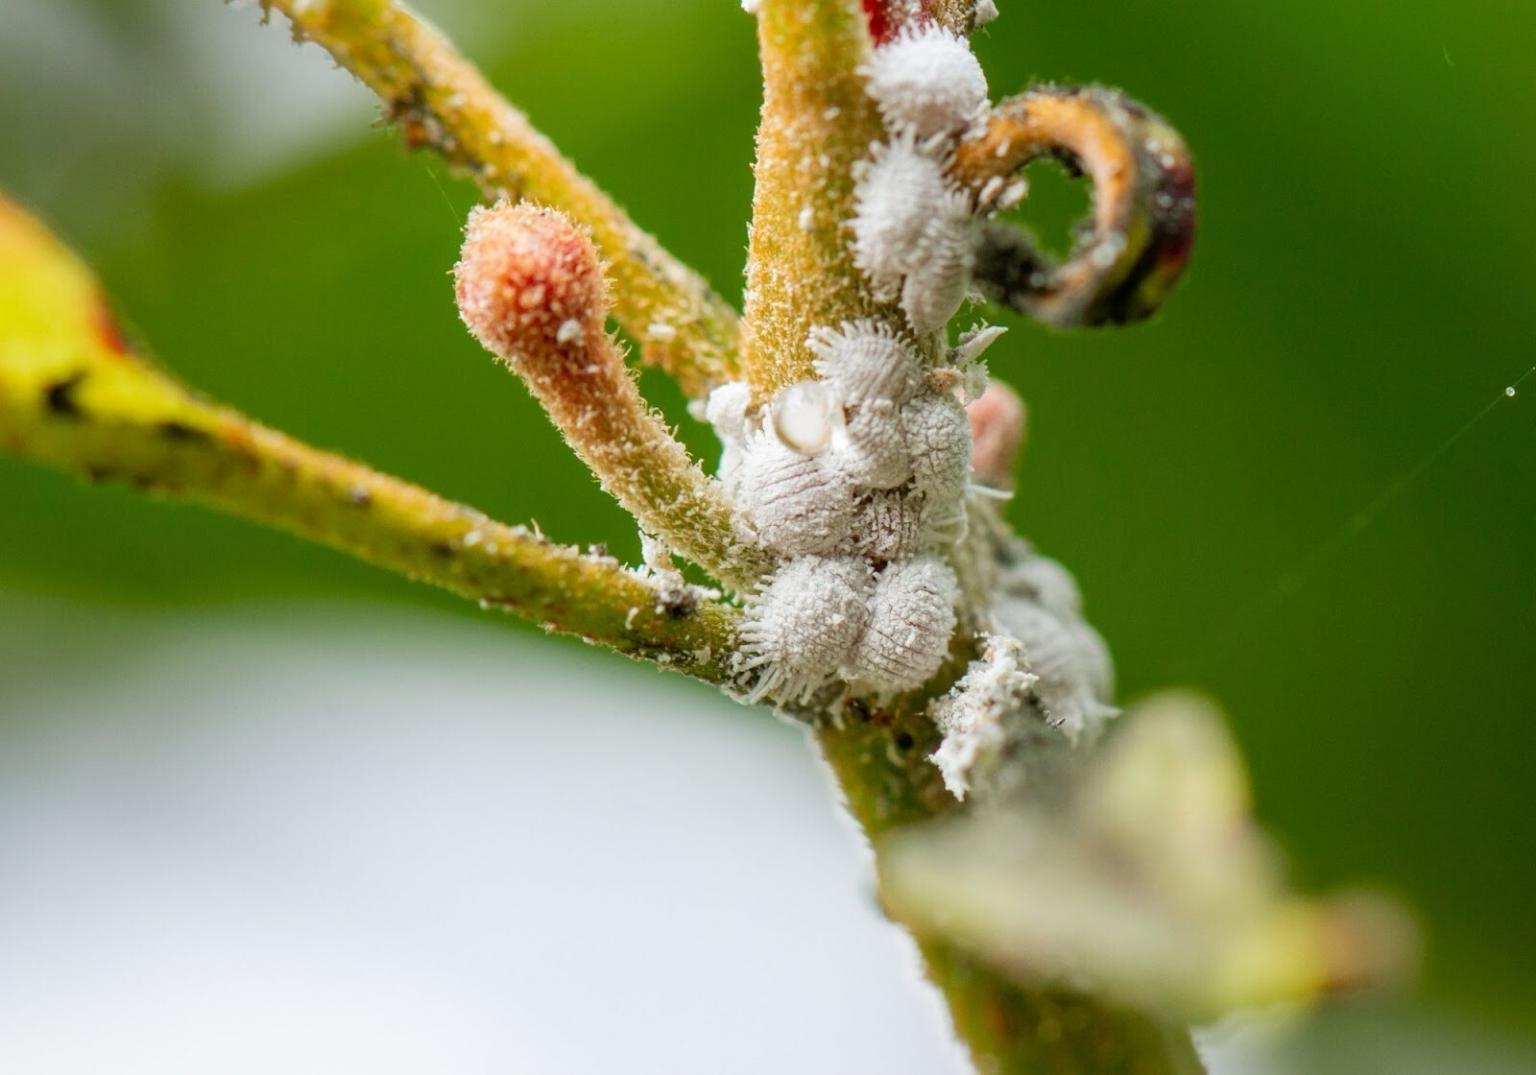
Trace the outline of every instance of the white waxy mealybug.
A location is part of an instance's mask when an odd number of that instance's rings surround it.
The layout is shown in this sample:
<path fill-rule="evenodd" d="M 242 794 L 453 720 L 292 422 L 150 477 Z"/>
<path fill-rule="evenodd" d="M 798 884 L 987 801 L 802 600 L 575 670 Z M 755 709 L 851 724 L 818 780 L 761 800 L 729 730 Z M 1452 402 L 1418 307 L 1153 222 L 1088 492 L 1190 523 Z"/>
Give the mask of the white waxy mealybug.
<path fill-rule="evenodd" d="M 776 435 L 787 446 L 803 455 L 818 455 L 830 445 L 834 432 L 842 423 L 841 406 L 833 390 L 822 381 L 807 380 L 788 386 L 777 395 L 770 408 L 772 426 Z"/>
<path fill-rule="evenodd" d="M 745 441 L 751 428 L 748 412 L 751 400 L 751 389 L 745 382 L 725 382 L 713 389 L 703 404 L 702 416 L 715 430 L 723 445 L 722 455 L 717 470 L 717 477 L 729 489 L 734 489 L 734 482 L 743 454 Z"/>
<path fill-rule="evenodd" d="M 954 607 L 959 591 L 955 573 L 937 556 L 927 555 L 889 564 L 878 578 L 869 605 L 870 619 L 847 670 L 848 679 L 879 692 L 915 689 L 930 678 L 944 662 L 957 620 Z"/>
<path fill-rule="evenodd" d="M 947 393 L 924 393 L 908 403 L 901 411 L 903 432 L 909 454 L 912 460 L 917 489 L 931 500 L 959 503 L 970 475 L 971 430 L 965 407 L 952 395 Z"/>
<path fill-rule="evenodd" d="M 953 544 L 964 537 L 968 527 L 964 496 L 969 483 L 971 442 L 969 420 L 963 405 L 950 393 L 926 393 L 911 401 L 902 411 L 903 430 L 909 455 L 913 462 L 915 488 L 921 499 L 925 542 L 941 545 Z"/>
<path fill-rule="evenodd" d="M 957 192 L 949 192 L 927 222 L 900 292 L 901 306 L 915 332 L 925 335 L 939 331 L 960 308 L 969 291 L 974 257 L 975 225 L 965 198 Z"/>
<path fill-rule="evenodd" d="M 858 406 L 847 420 L 842 447 L 837 456 L 839 464 L 855 486 L 867 489 L 892 489 L 905 484 L 912 477 L 913 467 L 905 439 L 897 405 L 890 400 L 870 400 Z"/>
<path fill-rule="evenodd" d="M 751 399 L 751 388 L 746 382 L 733 381 L 720 384 L 712 390 L 707 398 L 704 409 L 704 417 L 722 439 L 742 440 L 747 432 L 747 414 Z"/>
<path fill-rule="evenodd" d="M 1055 615 L 1031 600 L 1009 599 L 992 606 L 993 621 L 1021 644 L 1030 670 L 1039 678 L 1034 690 L 1049 722 L 1075 740 L 1086 732 L 1090 735 L 1118 711 L 1106 701 L 1110 688 L 1108 654 L 1097 634 L 1082 621 Z"/>
<path fill-rule="evenodd" d="M 907 559 L 922 551 L 925 535 L 923 523 L 921 498 L 900 490 L 885 490 L 868 494 L 860 500 L 856 508 L 854 537 L 856 550 L 873 561 L 881 563 Z"/>
<path fill-rule="evenodd" d="M 938 749 L 930 757 L 943 776 L 947 788 L 961 801 L 980 785 L 984 790 L 1010 750 L 1026 744 L 1028 733 L 1030 691 L 1038 679 L 1029 669 L 1022 648 L 1017 641 L 1003 636 L 985 636 L 982 658 L 971 663 L 966 673 L 945 696 L 931 704 L 929 712 L 944 737 Z"/>
<path fill-rule="evenodd" d="M 753 702 L 767 696 L 786 702 L 802 702 L 832 678 L 854 650 L 867 625 L 872 581 L 870 568 L 862 559 L 850 557 L 803 557 L 783 563 L 764 588 L 750 599 L 741 632 L 748 670 L 758 670 L 758 677 L 749 697 Z"/>
<path fill-rule="evenodd" d="M 864 272 L 877 299 L 888 301 L 898 297 L 902 280 L 917 263 L 929 241 L 923 236 L 951 191 L 940 162 L 919 149 L 911 138 L 903 138 L 875 146 L 870 159 L 855 166 L 855 214 L 852 221 L 854 262 Z"/>
<path fill-rule="evenodd" d="M 845 322 L 840 328 L 820 326 L 810 332 L 807 345 L 815 356 L 813 364 L 818 374 L 832 385 L 846 404 L 857 405 L 873 398 L 903 402 L 915 392 L 921 383 L 920 362 L 911 348 L 888 328 L 869 320 Z"/>
<path fill-rule="evenodd" d="M 845 545 L 852 531 L 853 493 L 849 480 L 836 466 L 827 464 L 827 456 L 806 456 L 785 445 L 770 430 L 750 436 L 733 481 L 739 504 L 760 542 L 767 547 L 786 556 L 823 554 Z"/>
<path fill-rule="evenodd" d="M 863 68 L 867 91 L 875 100 L 891 132 L 910 132 L 922 140 L 937 134 L 954 134 L 968 126 L 987 105 L 987 85 L 983 69 L 964 39 L 931 22 L 925 26 L 905 30 L 893 40 L 877 48 Z"/>
<path fill-rule="evenodd" d="M 999 13 L 995 0 L 976 0 L 973 7 L 972 22 L 973 28 L 979 28 L 989 24 L 997 18 Z"/>
<path fill-rule="evenodd" d="M 1082 597 L 1076 581 L 1063 565 L 1053 559 L 1038 555 L 1030 555 L 1004 569 L 998 583 L 999 589 L 1011 596 L 1024 598 L 1042 606 L 1048 611 L 1062 618 L 1079 618 L 1082 614 Z"/>

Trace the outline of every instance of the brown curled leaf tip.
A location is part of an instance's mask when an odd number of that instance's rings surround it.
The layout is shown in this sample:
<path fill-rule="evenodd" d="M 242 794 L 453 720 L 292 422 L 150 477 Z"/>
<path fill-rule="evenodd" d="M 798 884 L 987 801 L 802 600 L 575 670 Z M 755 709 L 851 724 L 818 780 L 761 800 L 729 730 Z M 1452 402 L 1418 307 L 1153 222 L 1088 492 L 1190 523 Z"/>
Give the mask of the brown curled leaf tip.
<path fill-rule="evenodd" d="M 1055 327 L 1066 328 L 1130 323 L 1146 318 L 1159 308 L 1179 279 L 1190 257 L 1195 229 L 1195 167 L 1181 136 L 1160 117 L 1117 91 L 1101 88 L 1036 88 L 999 104 L 980 129 L 959 143 L 952 167 L 953 176 L 973 193 L 983 210 L 1006 203 L 1018 171 L 1036 158 L 1054 157 L 1091 178 L 1095 205 L 1091 221 L 1069 257 L 1060 264 L 1041 252 L 1027 233 L 1013 224 L 993 220 L 979 231 L 973 280 L 983 295 Z"/>

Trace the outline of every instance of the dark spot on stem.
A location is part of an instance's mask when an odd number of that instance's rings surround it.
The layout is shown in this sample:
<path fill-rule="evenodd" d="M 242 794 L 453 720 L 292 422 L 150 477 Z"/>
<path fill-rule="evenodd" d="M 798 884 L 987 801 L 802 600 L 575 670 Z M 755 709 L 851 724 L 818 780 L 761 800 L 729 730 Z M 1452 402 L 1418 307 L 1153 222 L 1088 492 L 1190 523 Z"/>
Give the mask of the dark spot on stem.
<path fill-rule="evenodd" d="M 454 556 L 456 551 L 454 547 L 450 542 L 444 541 L 439 541 L 429 544 L 429 551 L 433 554 L 444 559 L 450 559 Z"/>
<path fill-rule="evenodd" d="M 664 596 L 660 608 L 667 618 L 674 620 L 678 620 L 686 618 L 694 612 L 696 607 L 696 602 L 692 594 L 686 591 L 681 591 L 675 594 L 671 593 Z"/>
<path fill-rule="evenodd" d="M 83 412 L 74 394 L 86 378 L 87 374 L 83 372 L 77 372 L 47 386 L 44 391 L 44 403 L 49 412 L 57 416 L 74 419 L 80 418 Z"/>
<path fill-rule="evenodd" d="M 895 735 L 894 740 L 895 744 L 899 750 L 904 751 L 910 750 L 915 744 L 913 736 L 904 731 L 900 731 Z"/>
<path fill-rule="evenodd" d="M 373 500 L 372 494 L 366 489 L 360 486 L 354 486 L 349 489 L 346 496 L 348 502 L 351 506 L 361 509 L 366 509 L 372 506 Z"/>
<path fill-rule="evenodd" d="M 158 432 L 165 440 L 184 443 L 211 441 L 212 437 L 207 431 L 176 421 L 167 421 L 159 423 L 156 428 Z"/>

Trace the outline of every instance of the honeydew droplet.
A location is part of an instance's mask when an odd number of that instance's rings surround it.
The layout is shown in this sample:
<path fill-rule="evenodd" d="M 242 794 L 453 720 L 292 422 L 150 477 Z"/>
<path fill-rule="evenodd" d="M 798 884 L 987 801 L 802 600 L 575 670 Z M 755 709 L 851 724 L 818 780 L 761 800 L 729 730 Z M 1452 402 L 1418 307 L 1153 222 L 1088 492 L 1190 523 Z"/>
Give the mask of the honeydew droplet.
<path fill-rule="evenodd" d="M 775 433 L 784 445 L 803 455 L 812 456 L 819 454 L 829 446 L 836 424 L 837 399 L 829 387 L 822 382 L 807 380 L 789 386 L 780 393 L 772 408 L 772 425 Z"/>

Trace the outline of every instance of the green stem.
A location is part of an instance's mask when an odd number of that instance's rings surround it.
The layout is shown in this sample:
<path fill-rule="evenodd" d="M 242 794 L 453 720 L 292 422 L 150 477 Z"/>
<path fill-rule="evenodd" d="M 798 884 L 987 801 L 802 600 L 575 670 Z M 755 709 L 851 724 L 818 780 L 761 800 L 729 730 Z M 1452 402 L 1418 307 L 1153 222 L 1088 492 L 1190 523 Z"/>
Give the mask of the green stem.
<path fill-rule="evenodd" d="M 859 0 L 762 0 L 759 16 L 765 95 L 759 136 L 744 348 L 748 377 L 760 397 L 810 374 L 804 341 L 810 328 L 860 316 L 894 317 L 893 312 L 874 303 L 851 255 L 844 223 L 853 215 L 852 167 L 884 133 L 857 70 L 871 46 Z M 990 1075 L 1186 1075 L 1201 1070 L 1186 1033 L 1081 994 L 1021 986 L 935 937 L 916 935 L 930 977 L 946 996 L 957 1031 L 967 1043 L 979 1070 Z M 946 689 L 958 668 L 930 683 L 930 693 L 911 695 L 883 709 L 852 702 L 837 718 L 823 717 L 818 726 L 818 740 L 853 814 L 878 850 L 880 836 L 897 826 L 926 820 L 958 807 L 927 757 L 937 746 L 937 730 L 925 713 L 930 698 Z M 807 206 L 812 211 L 805 227 L 800 216 Z"/>
<path fill-rule="evenodd" d="M 488 198 L 529 199 L 562 210 L 590 229 L 614 285 L 614 316 L 641 348 L 643 360 L 667 370 L 691 397 L 702 395 L 711 385 L 737 376 L 737 316 L 699 275 L 671 255 L 582 173 L 435 30 L 401 4 L 385 0 L 261 0 L 287 15 L 297 36 L 316 42 L 379 96 L 411 147 L 430 147 L 477 182 Z"/>
<path fill-rule="evenodd" d="M 735 610 L 682 585 L 644 579 L 608 557 L 582 554 L 339 456 L 313 448 L 200 398 L 145 362 L 122 342 L 92 274 L 34 220 L 0 198 L 0 450 L 74 472 L 93 482 L 119 481 L 148 492 L 194 501 L 286 531 L 543 625 L 715 684 L 727 681 L 737 617 Z"/>
<path fill-rule="evenodd" d="M 1195 1075 L 1203 1071 L 1187 1031 L 1143 1013 L 1066 989 L 1025 986 L 1003 975 L 939 936 L 913 931 L 930 978 L 946 998 L 957 1033 L 967 1045 L 979 1072 L 994 1075 Z M 938 745 L 938 732 L 926 715 L 927 697 L 912 696 L 885 710 L 851 704 L 838 722 L 825 722 L 818 731 L 819 743 L 843 791 L 849 808 L 879 852 L 882 836 L 905 825 L 922 822 L 958 808 L 928 757 Z"/>
<path fill-rule="evenodd" d="M 884 134 L 880 118 L 856 70 L 870 50 L 864 18 L 857 0 L 763 0 L 758 16 L 764 96 L 758 137 L 743 346 L 748 378 L 759 396 L 812 375 L 811 356 L 805 345 L 810 328 L 876 314 L 894 317 L 894 311 L 873 301 L 853 261 L 846 226 L 854 211 L 852 168 Z"/>

